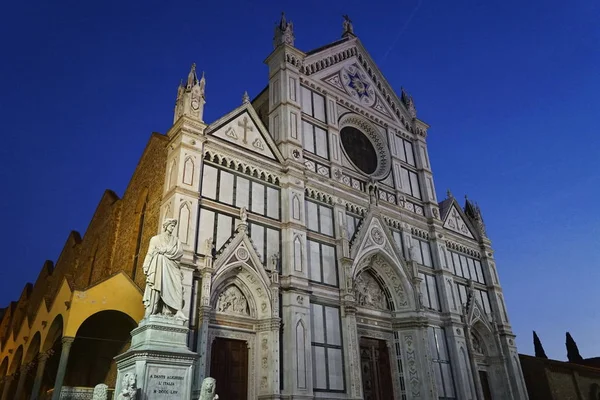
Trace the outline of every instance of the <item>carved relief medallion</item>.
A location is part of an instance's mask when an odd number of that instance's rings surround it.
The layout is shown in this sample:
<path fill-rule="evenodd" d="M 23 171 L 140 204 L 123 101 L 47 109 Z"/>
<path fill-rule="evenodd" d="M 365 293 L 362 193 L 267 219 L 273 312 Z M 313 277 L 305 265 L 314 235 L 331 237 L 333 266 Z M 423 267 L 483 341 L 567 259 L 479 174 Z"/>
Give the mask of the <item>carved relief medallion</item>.
<path fill-rule="evenodd" d="M 249 254 L 247 250 L 245 248 L 241 247 L 237 249 L 236 254 L 236 255 L 239 260 L 244 261 L 248 260 L 249 256 Z"/>
<path fill-rule="evenodd" d="M 382 231 L 379 228 L 375 227 L 371 230 L 371 236 L 373 240 L 376 244 L 381 245 L 384 243 L 384 235 Z"/>

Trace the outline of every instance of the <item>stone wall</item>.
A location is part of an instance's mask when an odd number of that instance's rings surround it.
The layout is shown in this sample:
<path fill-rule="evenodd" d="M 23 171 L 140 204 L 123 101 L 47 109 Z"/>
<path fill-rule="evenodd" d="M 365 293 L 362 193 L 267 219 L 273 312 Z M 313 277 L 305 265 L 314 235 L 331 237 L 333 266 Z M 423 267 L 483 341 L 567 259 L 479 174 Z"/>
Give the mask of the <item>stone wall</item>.
<path fill-rule="evenodd" d="M 530 400 L 598 400 L 598 398 L 591 397 L 595 392 L 595 385 L 600 385 L 600 369 L 575 364 L 571 363 L 545 359 L 524 355 L 519 355 L 522 368 L 525 379 Z"/>
<path fill-rule="evenodd" d="M 122 198 L 118 197 L 113 191 L 107 190 L 103 195 L 83 237 L 76 231 L 71 232 L 55 265 L 50 261 L 45 262 L 34 285 L 27 284 L 17 302 L 11 303 L 0 321 L 0 333 L 4 333 L 0 339 L 0 355 L 4 356 L 9 342 L 16 342 L 19 335 L 25 336 L 29 334 L 27 328 L 35 319 L 43 299 L 48 310 L 66 277 L 71 289 L 83 290 L 121 271 L 132 277 L 133 258 L 137 240 L 140 214 L 139 203 L 140 194 L 148 198 L 140 255 L 139 270 L 135 282 L 143 290 L 144 277 L 141 266 L 150 238 L 158 232 L 159 220 L 159 211 L 165 175 L 167 137 L 161 134 L 153 133 L 144 151 Z"/>

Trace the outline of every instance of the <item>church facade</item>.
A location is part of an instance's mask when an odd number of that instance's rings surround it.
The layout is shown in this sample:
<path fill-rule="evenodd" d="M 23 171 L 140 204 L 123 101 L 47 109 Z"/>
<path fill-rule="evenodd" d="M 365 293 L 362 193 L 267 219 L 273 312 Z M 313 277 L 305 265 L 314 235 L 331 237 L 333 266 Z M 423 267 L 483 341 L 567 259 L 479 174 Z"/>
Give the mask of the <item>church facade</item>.
<path fill-rule="evenodd" d="M 69 396 L 103 382 L 114 388 L 115 368 L 111 358 L 127 349 L 127 334 L 143 316 L 141 294 L 145 284 L 141 264 L 150 237 L 158 232 L 164 218 L 178 219 L 177 234 L 183 245 L 184 311 L 190 318 L 189 348 L 198 354 L 194 380 L 195 394 L 206 376 L 217 378 L 217 392 L 222 399 L 527 399 L 527 393 L 491 247 L 479 208 L 468 200 L 462 207 L 450 193 L 442 202 L 437 199 L 426 143 L 428 124 L 418 119 L 413 99 L 404 90 L 397 96 L 354 33 L 351 21 L 345 17 L 342 39 L 306 53 L 294 47 L 293 25 L 283 17 L 275 30 L 274 50 L 267 58 L 269 84 L 252 100 L 245 94 L 240 106 L 215 122 L 205 123 L 203 117 L 206 93 L 204 76 L 198 78 L 194 65 L 178 90 L 173 125 L 166 135 L 154 134 L 123 198 L 107 193 L 84 237 L 71 237 L 56 267 L 46 266 L 35 285 L 26 287 L 20 300 L 5 309 L 0 328 L 2 344 L 0 356 L 1 400 Z M 90 352 L 103 361 L 89 367 Z M 154 179 L 156 169 L 166 173 Z"/>

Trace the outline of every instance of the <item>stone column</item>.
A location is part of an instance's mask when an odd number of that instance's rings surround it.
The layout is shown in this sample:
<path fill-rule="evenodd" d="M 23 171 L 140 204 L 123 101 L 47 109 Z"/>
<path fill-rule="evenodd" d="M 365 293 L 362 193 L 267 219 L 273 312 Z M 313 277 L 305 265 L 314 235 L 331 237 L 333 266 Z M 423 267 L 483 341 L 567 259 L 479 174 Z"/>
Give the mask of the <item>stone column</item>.
<path fill-rule="evenodd" d="M 61 392 L 66 371 L 71 347 L 75 339 L 74 337 L 62 337 L 62 350 L 57 373 L 55 381 L 53 393 L 52 400 L 60 400 L 60 392 Z"/>
<path fill-rule="evenodd" d="M 39 355 L 37 369 L 33 387 L 30 398 L 30 400 L 38 400 L 46 364 L 49 357 L 49 355 L 45 353 Z"/>
<path fill-rule="evenodd" d="M 25 381 L 29 370 L 30 370 L 32 366 L 28 364 L 29 365 L 22 365 L 20 371 L 19 378 L 16 391 L 15 394 L 15 399 L 19 399 L 22 397 L 22 393 L 24 388 Z"/>
<path fill-rule="evenodd" d="M 14 376 L 10 375 L 12 376 L 6 376 L 4 383 L 4 386 L 1 398 L 1 400 L 10 400 L 6 397 L 8 397 L 8 393 L 11 385 L 14 378 Z"/>

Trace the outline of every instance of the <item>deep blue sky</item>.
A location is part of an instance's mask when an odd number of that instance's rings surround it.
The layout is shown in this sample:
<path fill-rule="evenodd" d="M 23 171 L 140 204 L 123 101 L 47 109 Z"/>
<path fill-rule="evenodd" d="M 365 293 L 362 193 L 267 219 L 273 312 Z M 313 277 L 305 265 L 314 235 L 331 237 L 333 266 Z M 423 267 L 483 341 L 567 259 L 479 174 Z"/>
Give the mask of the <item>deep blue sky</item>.
<path fill-rule="evenodd" d="M 571 331 L 584 357 L 600 356 L 599 330 L 600 278 L 600 219 L 595 201 L 600 195 L 598 120 L 600 108 L 600 6 L 597 0 L 475 1 L 404 0 L 400 1 L 253 1 L 208 2 L 204 1 L 68 1 L 33 1 L 4 3 L 0 19 L 0 121 L 4 143 L 0 150 L 3 262 L 0 268 L 0 307 L 19 296 L 26 281 L 34 281 L 45 259 L 56 260 L 71 229 L 84 232 L 104 189 L 111 188 L 121 196 L 152 130 L 165 133 L 171 123 L 177 83 L 186 76 L 192 61 L 207 73 L 205 120 L 210 123 L 240 104 L 244 89 L 253 97 L 266 85 L 268 74 L 263 61 L 272 49 L 273 27 L 283 9 L 295 24 L 296 46 L 306 51 L 340 38 L 342 14 L 350 14 L 359 37 L 396 91 L 403 85 L 414 97 L 420 118 L 431 124 L 428 140 L 438 197 L 442 200 L 448 187 L 461 202 L 465 193 L 480 204 L 493 244 L 510 317 L 521 353 L 532 354 L 531 330 L 536 329 L 550 358 L 565 359 L 565 330 Z"/>

